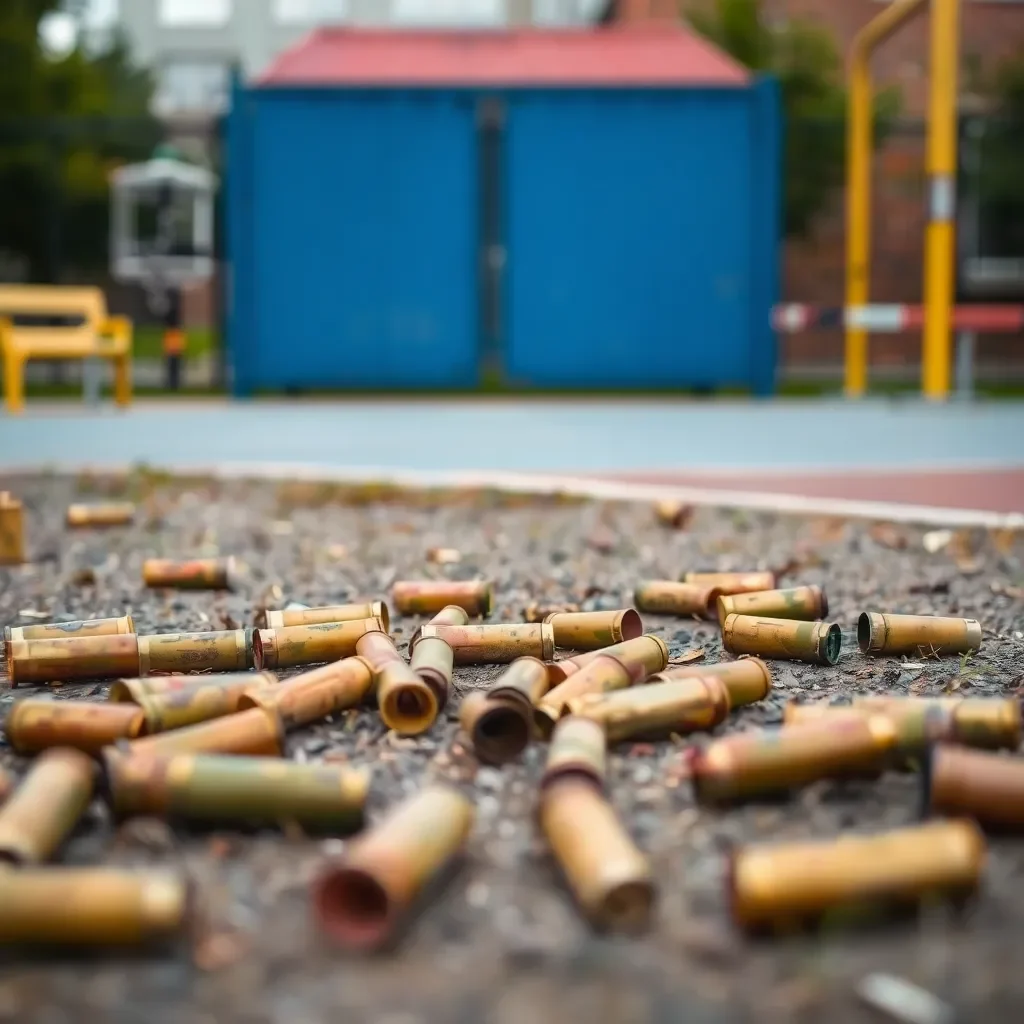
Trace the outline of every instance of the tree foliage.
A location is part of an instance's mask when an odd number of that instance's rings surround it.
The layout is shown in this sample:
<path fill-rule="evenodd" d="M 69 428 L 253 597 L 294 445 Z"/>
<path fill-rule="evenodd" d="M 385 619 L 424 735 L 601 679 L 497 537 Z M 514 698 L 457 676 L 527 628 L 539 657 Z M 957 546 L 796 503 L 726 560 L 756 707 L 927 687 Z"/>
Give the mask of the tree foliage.
<path fill-rule="evenodd" d="M 846 91 L 843 79 L 843 61 L 831 36 L 818 26 L 797 19 L 771 24 L 765 17 L 760 0 L 711 0 L 686 16 L 695 29 L 749 69 L 774 75 L 779 83 L 784 113 L 784 225 L 787 236 L 803 236 L 844 180 Z M 876 99 L 876 139 L 885 135 L 900 104 L 897 90 L 883 90 Z"/>
<path fill-rule="evenodd" d="M 116 37 L 105 51 L 91 54 L 80 45 L 58 60 L 48 55 L 40 42 L 39 25 L 46 16 L 69 6 L 57 0 L 0 0 L 0 196 L 0 247 L 7 259 L 25 263 L 30 280 L 56 279 L 61 263 L 91 269 L 105 262 L 105 245 L 96 241 L 105 237 L 110 170 L 122 162 L 144 158 L 160 136 L 148 113 L 151 85 L 147 74 L 132 67 L 124 40 Z"/>

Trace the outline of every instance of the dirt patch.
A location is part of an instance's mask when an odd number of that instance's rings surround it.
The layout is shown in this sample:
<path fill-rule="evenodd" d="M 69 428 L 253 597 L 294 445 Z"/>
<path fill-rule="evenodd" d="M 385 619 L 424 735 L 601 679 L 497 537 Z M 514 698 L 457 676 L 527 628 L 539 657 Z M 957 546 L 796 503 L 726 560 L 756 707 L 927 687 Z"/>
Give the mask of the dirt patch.
<path fill-rule="evenodd" d="M 786 800 L 715 812 L 696 807 L 683 769 L 684 742 L 624 745 L 611 752 L 609 790 L 615 806 L 653 865 L 660 893 L 657 928 L 639 940 L 595 936 L 580 919 L 538 834 L 534 816 L 542 747 L 503 769 L 480 767 L 456 735 L 459 695 L 496 676 L 498 667 L 464 667 L 442 721 L 416 741 L 388 735 L 373 710 L 354 711 L 289 735 L 290 757 L 341 760 L 373 768 L 372 817 L 429 779 L 453 780 L 473 796 L 478 815 L 467 862 L 411 926 L 396 952 L 364 960 L 326 949 L 311 925 L 306 887 L 319 862 L 341 842 L 273 832 L 187 831 L 144 820 L 115 828 L 97 800 L 63 853 L 65 864 L 180 864 L 202 893 L 194 934 L 177 948 L 143 958 L 0 954 L 0 1020 L 193 1022 L 444 1021 L 876 1021 L 856 1000 L 853 989 L 867 972 L 884 971 L 912 980 L 952 1003 L 966 1020 L 1018 1020 L 1024 984 L 1017 962 L 1024 907 L 1024 841 L 993 837 L 983 894 L 963 915 L 937 912 L 873 929 L 778 941 L 747 942 L 728 923 L 723 885 L 724 853 L 737 841 L 822 837 L 894 827 L 917 819 L 919 790 L 915 775 L 889 773 L 879 780 L 817 784 Z M 3 483 L 25 500 L 32 564 L 0 573 L 0 624 L 28 624 L 25 609 L 53 618 L 133 614 L 140 633 L 250 625 L 255 608 L 268 597 L 316 604 L 385 597 L 398 577 L 488 575 L 495 583 L 494 621 L 521 621 L 529 605 L 621 608 L 640 578 L 676 578 L 684 568 L 783 569 L 785 582 L 821 583 L 844 634 L 843 656 L 831 669 L 775 661 L 776 688 L 768 701 L 739 709 L 719 733 L 780 721 L 786 700 L 869 693 L 994 695 L 1014 693 L 1024 679 L 1024 538 L 980 531 L 935 538 L 907 527 L 699 509 L 680 532 L 658 525 L 649 506 L 526 500 L 492 494 L 420 496 L 197 480 L 184 486 L 144 474 L 118 480 L 8 479 Z M 970 658 L 921 661 L 863 658 L 856 648 L 856 615 L 866 608 L 977 617 L 985 629 L 982 650 Z M 141 585 L 141 561 L 148 556 L 190 557 L 233 554 L 248 567 L 243 587 L 232 594 L 151 592 Z M 131 496 L 142 503 L 135 527 L 70 533 L 62 523 L 67 503 L 97 495 Z M 645 616 L 645 626 L 665 639 L 674 661 L 700 647 L 709 663 L 723 657 L 717 626 L 710 623 Z M 53 699 L 105 697 L 106 683 L 49 687 Z M 403 650 L 418 621 L 393 615 L 393 632 Z M 458 548 L 461 562 L 428 562 L 429 548 Z M 20 773 L 27 763 L 2 747 L 2 762 Z M 38 690 L 2 691 L 3 713 L 15 698 Z"/>

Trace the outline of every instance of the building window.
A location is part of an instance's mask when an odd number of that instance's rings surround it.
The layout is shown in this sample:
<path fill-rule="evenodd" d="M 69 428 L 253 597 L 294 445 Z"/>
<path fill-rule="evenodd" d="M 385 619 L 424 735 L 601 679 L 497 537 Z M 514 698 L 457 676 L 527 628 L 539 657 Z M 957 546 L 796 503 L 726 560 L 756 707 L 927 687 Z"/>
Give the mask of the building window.
<path fill-rule="evenodd" d="M 224 111 L 227 107 L 230 85 L 230 74 L 227 64 L 209 61 L 183 59 L 164 64 L 157 72 L 157 84 L 153 103 L 155 112 L 162 116 L 186 114 L 215 114 Z"/>
<path fill-rule="evenodd" d="M 232 0 L 160 0 L 158 16 L 161 25 L 171 27 L 210 27 L 226 24 L 231 18 Z"/>
<path fill-rule="evenodd" d="M 280 23 L 318 25 L 348 20 L 348 0 L 274 0 L 273 13 L 276 20 Z"/>

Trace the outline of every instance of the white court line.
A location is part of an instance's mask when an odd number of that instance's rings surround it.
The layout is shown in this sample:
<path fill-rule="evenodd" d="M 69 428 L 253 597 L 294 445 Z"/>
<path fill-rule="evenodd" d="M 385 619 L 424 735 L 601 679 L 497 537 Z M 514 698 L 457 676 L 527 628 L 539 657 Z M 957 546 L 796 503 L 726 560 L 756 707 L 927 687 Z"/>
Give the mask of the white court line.
<path fill-rule="evenodd" d="M 485 488 L 517 493 L 558 494 L 617 501 L 650 501 L 672 499 L 695 505 L 795 514 L 883 520 L 934 526 L 1024 529 L 1024 512 L 1003 513 L 977 509 L 956 509 L 891 502 L 822 498 L 764 492 L 625 482 L 567 475 L 465 470 L 452 471 L 408 470 L 278 462 L 175 463 L 168 465 L 147 462 L 145 468 L 178 476 L 206 476 L 239 480 L 243 479 L 389 485 L 406 488 Z M 126 474 L 140 467 L 134 463 L 90 465 L 85 463 L 53 463 L 20 471 L 9 467 L 5 472 L 20 472 L 27 475 Z"/>

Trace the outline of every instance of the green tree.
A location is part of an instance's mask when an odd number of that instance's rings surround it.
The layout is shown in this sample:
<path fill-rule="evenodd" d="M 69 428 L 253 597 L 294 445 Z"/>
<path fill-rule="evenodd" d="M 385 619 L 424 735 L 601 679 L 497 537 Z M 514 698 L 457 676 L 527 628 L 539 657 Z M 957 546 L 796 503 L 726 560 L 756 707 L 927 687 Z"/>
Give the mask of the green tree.
<path fill-rule="evenodd" d="M 784 225 L 787 236 L 803 236 L 844 179 L 846 91 L 843 80 L 843 61 L 831 36 L 818 26 L 797 19 L 778 24 L 767 22 L 760 0 L 712 0 L 686 15 L 695 29 L 752 71 L 774 74 L 779 83 L 784 114 Z M 881 90 L 876 101 L 876 139 L 885 136 L 899 107 L 899 92 L 895 89 Z"/>
<path fill-rule="evenodd" d="M 66 264 L 87 272 L 102 269 L 106 263 L 109 172 L 120 162 L 145 158 L 160 135 L 148 112 L 151 87 L 148 76 L 132 67 L 124 40 L 116 37 L 102 53 L 92 53 L 79 46 L 61 58 L 49 57 L 40 43 L 39 26 L 44 17 L 68 6 L 56 0 L 1 0 L 0 5 L 0 196 L 0 249 L 7 259 L 26 263 L 29 280 L 56 280 Z"/>

